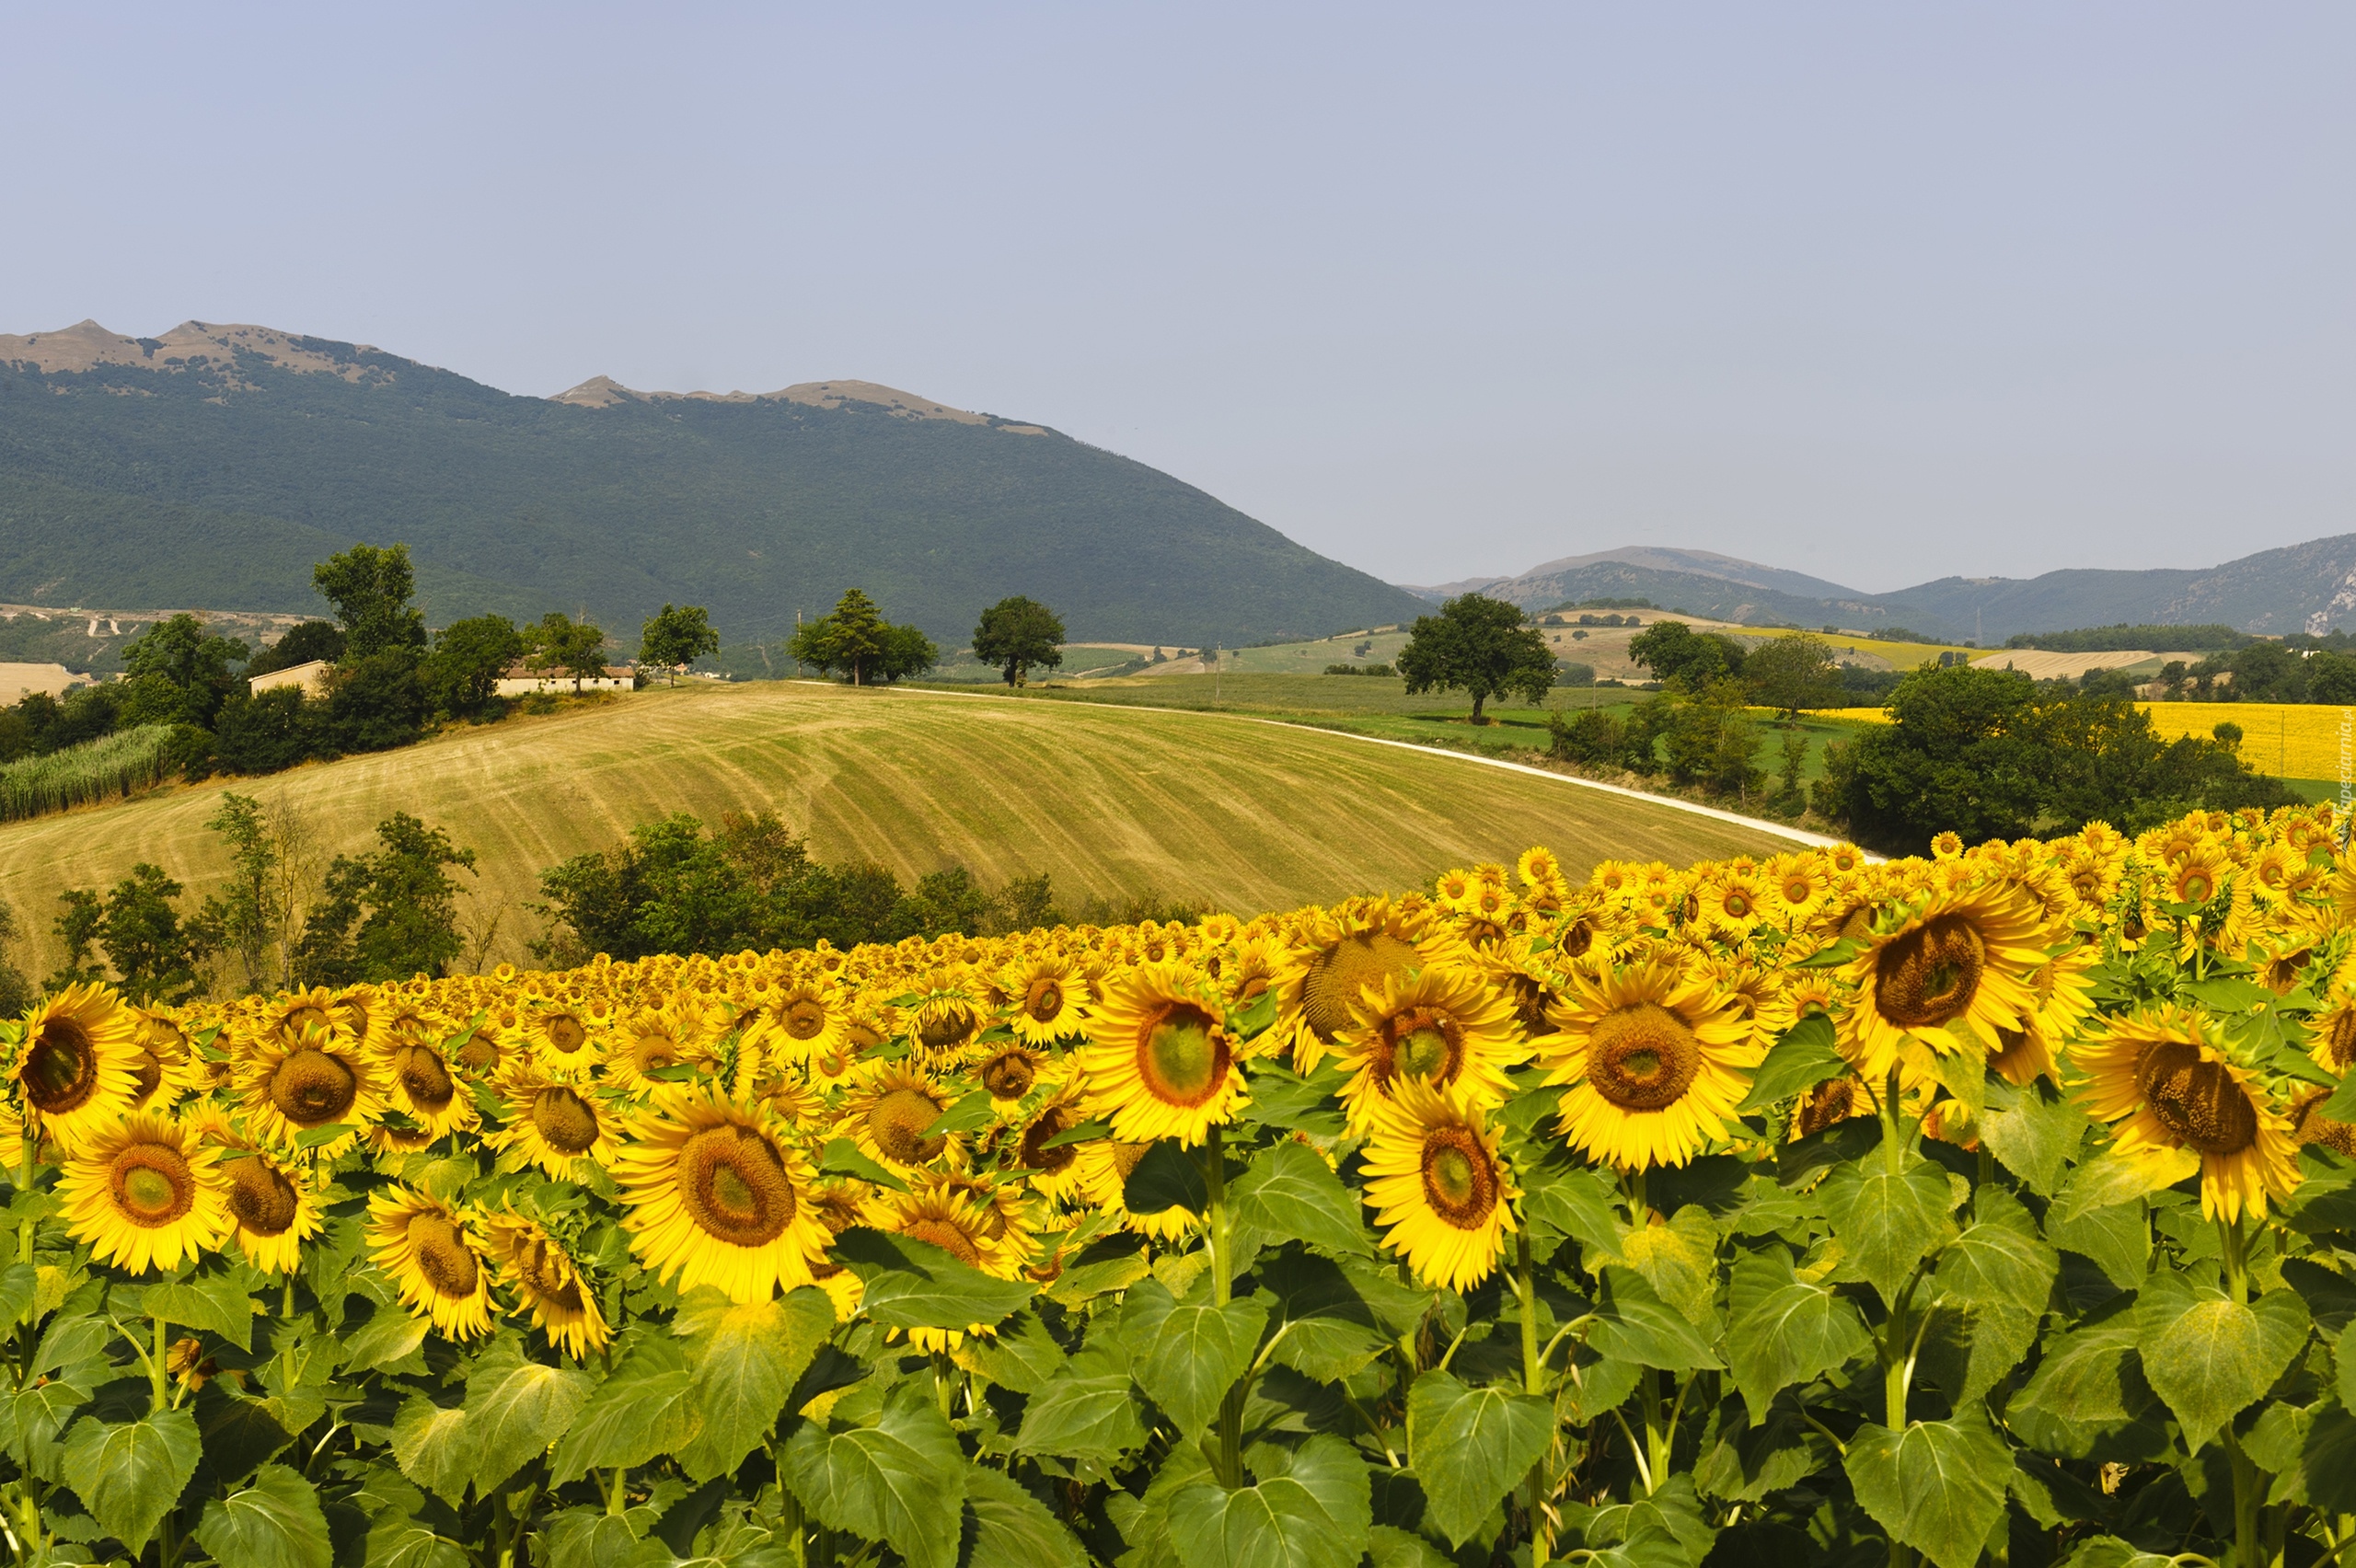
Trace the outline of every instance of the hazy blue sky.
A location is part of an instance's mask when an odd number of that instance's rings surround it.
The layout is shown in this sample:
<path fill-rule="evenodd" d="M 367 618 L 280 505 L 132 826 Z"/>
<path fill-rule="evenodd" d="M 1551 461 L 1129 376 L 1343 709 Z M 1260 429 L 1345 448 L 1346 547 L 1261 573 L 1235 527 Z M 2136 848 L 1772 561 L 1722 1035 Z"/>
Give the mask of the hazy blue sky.
<path fill-rule="evenodd" d="M 1 6 L 1 332 L 99 321 L 141 335 L 197 317 L 370 342 L 520 392 L 547 395 L 600 372 L 641 387 L 733 389 L 858 376 L 1052 425 L 1190 479 L 1312 547 L 1397 581 L 1437 581 L 1634 542 L 1710 548 L 1879 590 L 1945 573 L 2025 575 L 2066 565 L 2196 565 L 2356 526 L 2356 17 L 2347 5 L 1871 5 L 933 6 Z"/>

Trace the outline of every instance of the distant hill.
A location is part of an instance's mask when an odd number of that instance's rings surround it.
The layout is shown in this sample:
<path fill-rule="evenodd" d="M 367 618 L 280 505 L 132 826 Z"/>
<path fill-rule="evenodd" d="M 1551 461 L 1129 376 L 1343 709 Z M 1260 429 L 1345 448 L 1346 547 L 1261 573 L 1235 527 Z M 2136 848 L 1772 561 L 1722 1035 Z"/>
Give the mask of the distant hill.
<path fill-rule="evenodd" d="M 626 638 L 664 601 L 705 604 L 728 641 L 775 638 L 854 584 L 952 646 L 968 637 L 979 609 L 1009 594 L 1029 594 L 1057 608 L 1075 639 L 1163 644 L 1242 643 L 1392 621 L 1417 609 L 1414 596 L 1310 550 L 1175 478 L 1033 423 L 972 412 L 864 381 L 813 382 L 766 394 L 645 393 L 600 377 L 552 398 L 519 397 L 375 349 L 257 327 L 188 323 L 157 339 L 128 339 L 88 321 L 61 331 L 0 338 L 0 601 L 43 605 L 231 606 L 250 611 L 317 612 L 310 565 L 357 540 L 410 543 L 432 621 L 491 610 L 523 616 L 584 609 Z"/>
<path fill-rule="evenodd" d="M 1640 547 L 1555 560 L 1512 578 L 1477 579 L 1409 591 L 1429 600 L 1475 589 L 1534 609 L 1600 597 L 1643 597 L 1700 616 L 1754 624 L 1835 625 L 1857 632 L 1900 625 L 1926 634 L 1995 644 L 2011 635 L 2125 623 L 2165 625 L 2229 624 L 2244 631 L 2273 635 L 2356 628 L 2356 533 L 2254 554 L 2206 570 L 2063 570 L 2027 579 L 1951 577 L 1884 594 L 1869 594 L 1810 577 L 1707 552 Z"/>

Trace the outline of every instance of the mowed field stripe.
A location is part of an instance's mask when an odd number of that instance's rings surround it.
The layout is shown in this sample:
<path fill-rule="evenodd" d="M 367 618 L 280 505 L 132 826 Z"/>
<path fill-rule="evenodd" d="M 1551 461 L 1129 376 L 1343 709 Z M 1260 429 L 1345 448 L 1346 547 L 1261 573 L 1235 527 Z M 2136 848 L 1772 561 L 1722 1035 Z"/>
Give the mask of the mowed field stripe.
<path fill-rule="evenodd" d="M 1045 870 L 1064 904 L 1152 892 L 1246 913 L 1422 883 L 1447 865 L 1508 859 L 1533 842 L 1550 845 L 1576 874 L 1601 858 L 1690 861 L 1788 847 L 1793 836 L 1768 825 L 1677 810 L 1677 803 L 1579 788 L 1565 778 L 1426 748 L 1369 744 L 1365 737 L 1224 715 L 769 683 L 642 693 L 555 715 L 451 732 L 403 751 L 306 767 L 280 776 L 173 789 L 132 801 L 0 826 L 0 891 L 32 940 L 24 959 L 44 973 L 58 959 L 50 928 L 61 890 L 110 884 L 144 859 L 203 894 L 226 876 L 226 857 L 205 824 L 226 790 L 289 802 L 318 830 L 319 857 L 365 851 L 377 821 L 404 810 L 443 827 L 481 859 L 472 902 L 510 909 L 494 956 L 520 956 L 540 870 L 580 851 L 609 847 L 637 824 L 680 810 L 714 822 L 724 810 L 775 810 L 826 861 L 875 859 L 907 880 L 956 863 L 988 885 Z"/>

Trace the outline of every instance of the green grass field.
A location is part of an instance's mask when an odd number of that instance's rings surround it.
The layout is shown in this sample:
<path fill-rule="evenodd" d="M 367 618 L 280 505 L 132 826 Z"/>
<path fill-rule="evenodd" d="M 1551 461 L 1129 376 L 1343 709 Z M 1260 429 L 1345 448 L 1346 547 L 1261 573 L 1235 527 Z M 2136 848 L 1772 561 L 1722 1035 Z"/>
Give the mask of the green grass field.
<path fill-rule="evenodd" d="M 1153 892 L 1246 913 L 1422 883 L 1440 869 L 1550 844 L 1576 874 L 1602 857 L 1692 860 L 1785 847 L 1774 833 L 1430 753 L 1370 746 L 1314 728 L 1256 722 L 1239 715 L 1156 712 L 1099 699 L 1077 701 L 765 683 L 653 690 L 549 716 L 448 733 L 411 749 L 312 766 L 271 778 L 168 788 L 135 801 L 0 826 L 0 891 L 34 940 L 20 960 L 39 974 L 57 962 L 49 928 L 62 889 L 108 885 L 145 859 L 190 885 L 189 907 L 226 871 L 217 839 L 204 825 L 225 789 L 290 802 L 318 827 L 322 854 L 363 850 L 380 819 L 403 809 L 445 827 L 482 860 L 468 918 L 504 910 L 492 956 L 517 956 L 538 924 L 527 912 L 540 870 L 574 853 L 610 846 L 637 823 L 671 812 L 773 808 L 826 860 L 876 859 L 908 878 L 956 862 L 990 884 L 1044 870 L 1067 902 Z M 1412 723 L 1415 716 L 1364 713 L 1369 721 Z"/>

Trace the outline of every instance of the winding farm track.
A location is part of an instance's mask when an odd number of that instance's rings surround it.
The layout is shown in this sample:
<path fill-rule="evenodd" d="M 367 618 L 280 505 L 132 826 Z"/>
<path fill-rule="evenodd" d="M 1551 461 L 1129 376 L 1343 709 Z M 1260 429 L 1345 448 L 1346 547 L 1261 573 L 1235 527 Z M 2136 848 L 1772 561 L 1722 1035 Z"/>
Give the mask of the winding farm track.
<path fill-rule="evenodd" d="M 494 956 L 520 957 L 539 871 L 573 854 L 611 846 L 637 824 L 676 811 L 775 810 L 826 860 L 875 859 L 907 879 L 957 862 L 988 884 L 1045 870 L 1062 903 L 1152 891 L 1245 913 L 1426 883 L 1439 870 L 1548 844 L 1576 875 L 1601 858 L 1688 861 L 1738 853 L 1769 854 L 1808 836 L 1695 807 L 1456 754 L 1243 717 L 1124 707 L 767 683 L 640 693 L 551 716 L 446 733 L 415 748 L 300 768 L 273 778 L 173 788 L 135 801 L 0 826 L 0 891 L 31 940 L 19 961 L 38 974 L 56 963 L 49 926 L 61 890 L 109 884 L 145 859 L 202 894 L 225 877 L 228 863 L 207 823 L 225 790 L 291 802 L 316 829 L 323 855 L 366 849 L 375 823 L 398 809 L 426 818 L 479 854 L 477 908 L 508 907 Z"/>

